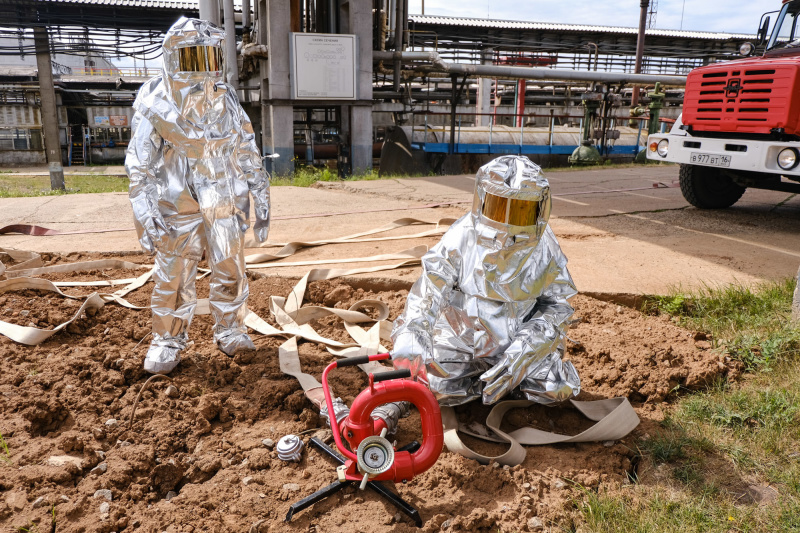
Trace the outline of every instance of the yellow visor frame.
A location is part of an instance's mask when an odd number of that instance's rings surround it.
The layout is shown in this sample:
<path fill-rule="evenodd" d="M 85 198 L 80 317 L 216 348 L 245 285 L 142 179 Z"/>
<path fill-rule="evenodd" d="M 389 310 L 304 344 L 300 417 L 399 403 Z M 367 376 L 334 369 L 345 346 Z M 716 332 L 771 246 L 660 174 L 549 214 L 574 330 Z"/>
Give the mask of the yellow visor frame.
<path fill-rule="evenodd" d="M 483 201 L 481 208 L 482 215 L 492 221 L 513 226 L 533 226 L 538 223 L 540 208 L 540 202 L 527 200 L 513 199 L 499 196 L 486 192 Z"/>
<path fill-rule="evenodd" d="M 182 72 L 214 72 L 223 70 L 223 53 L 221 48 L 213 46 L 189 46 L 177 49 L 179 66 L 178 70 Z"/>

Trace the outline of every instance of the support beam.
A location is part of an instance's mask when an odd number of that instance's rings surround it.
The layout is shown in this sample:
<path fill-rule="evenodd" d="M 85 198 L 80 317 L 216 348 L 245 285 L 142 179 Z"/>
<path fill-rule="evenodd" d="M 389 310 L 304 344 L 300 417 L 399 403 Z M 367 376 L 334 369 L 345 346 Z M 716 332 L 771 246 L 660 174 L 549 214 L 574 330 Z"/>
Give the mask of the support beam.
<path fill-rule="evenodd" d="M 515 113 L 516 113 L 515 124 L 516 127 L 523 127 L 524 123 L 525 103 L 527 88 L 527 84 L 525 79 L 519 79 L 517 82 L 517 99 Z"/>
<path fill-rule="evenodd" d="M 224 4 L 225 54 L 225 60 L 227 75 L 227 82 L 237 90 L 239 85 L 238 65 L 236 47 L 236 38 L 234 9 L 233 0 L 223 0 Z"/>
<path fill-rule="evenodd" d="M 261 61 L 262 80 L 261 85 L 262 111 L 262 149 L 265 155 L 272 153 L 279 154 L 279 159 L 266 161 L 267 169 L 275 175 L 289 175 L 294 173 L 293 105 L 273 104 L 273 101 L 285 102 L 291 99 L 289 33 L 291 20 L 290 5 L 286 2 L 259 0 L 259 43 L 268 46 L 270 59 Z"/>
<path fill-rule="evenodd" d="M 342 8 L 340 13 L 343 33 L 357 34 L 356 94 L 360 101 L 371 101 L 373 97 L 372 90 L 372 8 L 370 0 L 349 0 Z M 352 170 L 355 175 L 367 173 L 372 170 L 373 122 L 372 110 L 371 106 L 358 105 L 349 107 L 350 119 L 350 135 Z"/>
<path fill-rule="evenodd" d="M 493 106 L 491 100 L 491 94 L 492 80 L 489 78 L 479 78 L 476 101 L 476 111 L 479 115 L 476 117 L 478 126 L 489 126 L 491 121 L 492 117 L 488 116 L 492 111 Z M 492 52 L 490 48 L 482 52 L 482 64 L 487 65 L 492 65 Z"/>
<path fill-rule="evenodd" d="M 34 37 L 40 90 L 41 110 L 46 158 L 48 163 L 52 190 L 65 190 L 64 174 L 62 164 L 62 157 L 57 110 L 57 105 L 52 74 L 52 68 L 49 39 L 46 26 L 35 26 L 34 31 Z"/>
<path fill-rule="evenodd" d="M 394 47 L 396 52 L 403 52 L 404 48 L 404 31 L 405 25 L 404 14 L 405 10 L 404 5 L 405 0 L 395 0 L 396 4 L 395 35 Z M 393 85 L 393 91 L 398 92 L 400 88 L 401 68 L 401 62 L 398 57 L 394 62 Z"/>
<path fill-rule="evenodd" d="M 199 0 L 199 18 L 213 23 L 218 26 L 220 25 L 220 8 L 218 0 Z"/>

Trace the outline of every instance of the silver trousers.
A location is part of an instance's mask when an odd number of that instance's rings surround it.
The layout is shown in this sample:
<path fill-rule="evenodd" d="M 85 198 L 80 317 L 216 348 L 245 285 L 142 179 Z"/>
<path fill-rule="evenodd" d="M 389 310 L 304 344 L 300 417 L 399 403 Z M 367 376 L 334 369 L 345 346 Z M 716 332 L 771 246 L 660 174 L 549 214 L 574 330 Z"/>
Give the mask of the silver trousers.
<path fill-rule="evenodd" d="M 198 214 L 172 216 L 166 221 L 173 229 L 165 240 L 157 246 L 156 265 L 154 275 L 155 287 L 152 295 L 153 333 L 162 338 L 185 338 L 197 305 L 196 288 L 196 279 L 198 263 L 206 250 L 211 273 L 209 301 L 211 313 L 214 319 L 214 336 L 216 340 L 234 333 L 245 333 L 246 300 L 249 294 L 244 255 L 244 233 L 235 217 L 206 221 Z"/>

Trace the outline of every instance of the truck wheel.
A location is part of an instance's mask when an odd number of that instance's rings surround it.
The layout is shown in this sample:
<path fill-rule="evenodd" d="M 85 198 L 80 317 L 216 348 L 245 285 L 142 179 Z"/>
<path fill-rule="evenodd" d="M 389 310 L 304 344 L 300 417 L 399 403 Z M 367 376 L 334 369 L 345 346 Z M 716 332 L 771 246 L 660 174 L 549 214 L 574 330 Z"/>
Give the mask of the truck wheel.
<path fill-rule="evenodd" d="M 729 207 L 737 202 L 747 189 L 737 184 L 729 177 L 722 174 L 719 169 L 715 168 L 684 164 L 680 164 L 679 180 L 681 191 L 685 199 L 695 207 L 703 209 L 719 209 Z"/>

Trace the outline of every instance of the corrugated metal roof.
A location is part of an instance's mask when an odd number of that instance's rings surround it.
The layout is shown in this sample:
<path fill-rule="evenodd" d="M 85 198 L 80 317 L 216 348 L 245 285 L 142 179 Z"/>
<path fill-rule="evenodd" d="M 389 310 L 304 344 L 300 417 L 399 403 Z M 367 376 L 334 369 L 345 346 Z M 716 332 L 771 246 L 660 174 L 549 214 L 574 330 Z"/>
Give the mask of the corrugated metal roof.
<path fill-rule="evenodd" d="M 198 10 L 199 0 L 44 0 L 45 2 L 71 4 L 94 5 L 100 5 L 112 7 L 137 7 L 161 9 L 186 10 Z M 241 11 L 242 0 L 234 0 L 234 6 L 237 11 Z"/>
<path fill-rule="evenodd" d="M 502 20 L 422 15 L 414 15 L 409 17 L 413 22 L 455 26 L 523 30 L 539 30 L 606 33 L 627 34 L 638 34 L 638 28 L 588 25 L 541 22 L 533 22 Z M 648 29 L 645 34 L 655 36 L 677 38 L 715 40 L 754 40 L 756 35 L 675 30 Z"/>

